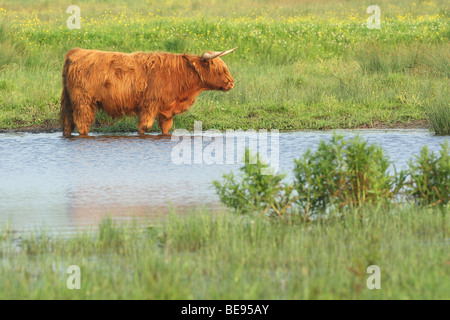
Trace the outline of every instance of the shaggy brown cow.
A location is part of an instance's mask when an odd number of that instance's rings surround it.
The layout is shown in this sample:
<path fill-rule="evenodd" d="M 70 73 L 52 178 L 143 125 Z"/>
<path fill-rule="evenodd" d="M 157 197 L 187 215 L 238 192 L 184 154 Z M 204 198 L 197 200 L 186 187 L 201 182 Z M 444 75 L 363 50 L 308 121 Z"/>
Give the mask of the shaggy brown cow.
<path fill-rule="evenodd" d="M 72 49 L 66 54 L 63 69 L 63 89 L 61 101 L 61 119 L 64 136 L 69 137 L 76 126 L 80 135 L 87 135 L 91 125 L 95 119 L 95 109 L 102 109 L 112 117 L 119 117 L 128 114 L 138 114 L 139 120 L 138 128 L 139 134 L 143 134 L 152 127 L 156 116 L 162 131 L 166 135 L 172 127 L 174 115 L 186 111 L 193 103 L 197 95 L 204 90 L 218 90 L 227 91 L 233 88 L 234 82 L 224 62 L 219 58 L 235 50 L 235 48 L 230 50 L 221 52 L 209 52 L 199 56 L 184 54 L 158 53 L 132 53 L 106 52 L 94 50 Z"/>

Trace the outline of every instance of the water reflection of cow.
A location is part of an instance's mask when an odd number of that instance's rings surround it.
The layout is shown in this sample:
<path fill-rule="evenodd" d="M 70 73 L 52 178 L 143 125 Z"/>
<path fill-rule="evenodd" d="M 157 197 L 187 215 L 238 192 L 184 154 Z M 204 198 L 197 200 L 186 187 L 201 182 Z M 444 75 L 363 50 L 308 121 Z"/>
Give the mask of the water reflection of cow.
<path fill-rule="evenodd" d="M 164 217 L 174 208 L 177 213 L 188 212 L 200 204 L 209 205 L 211 190 L 197 187 L 199 183 L 198 171 L 188 170 L 182 166 L 173 164 L 170 160 L 172 145 L 179 143 L 172 140 L 170 136 L 151 134 L 140 136 L 124 134 L 111 136 L 107 135 L 87 136 L 80 139 L 64 139 L 63 144 L 70 153 L 70 162 L 76 165 L 77 169 L 65 171 L 64 178 L 67 182 L 65 186 L 66 209 L 69 218 L 74 227 L 79 227 L 87 225 L 96 226 L 103 218 L 111 216 L 115 219 L 141 219 L 154 221 Z"/>
<path fill-rule="evenodd" d="M 68 216 L 73 227 L 79 228 L 85 226 L 98 226 L 102 219 L 110 217 L 115 220 L 128 221 L 142 221 L 145 223 L 153 223 L 156 221 L 160 221 L 168 216 L 172 211 L 178 215 L 193 212 L 199 208 L 207 206 L 210 210 L 212 207 L 219 208 L 218 203 L 210 204 L 206 203 L 201 205 L 192 203 L 189 195 L 185 194 L 175 203 L 161 196 L 161 190 L 167 191 L 181 195 L 174 185 L 169 185 L 163 186 L 159 185 L 147 190 L 140 198 L 134 198 L 132 189 L 127 186 L 122 187 L 115 186 L 114 190 L 103 187 L 92 186 L 92 188 L 71 190 L 70 195 L 70 203 L 68 209 Z"/>
<path fill-rule="evenodd" d="M 61 102 L 61 119 L 64 136 L 69 137 L 76 126 L 80 135 L 87 135 L 91 125 L 95 119 L 95 109 L 102 109 L 112 117 L 119 117 L 128 114 L 138 114 L 139 120 L 138 128 L 140 136 L 151 128 L 156 117 L 162 132 L 166 135 L 172 127 L 174 115 L 186 111 L 193 103 L 197 95 L 204 90 L 218 90 L 227 91 L 233 88 L 234 82 L 225 64 L 220 58 L 236 49 L 231 50 L 220 52 L 209 52 L 199 56 L 184 54 L 158 53 L 136 53 L 130 54 L 115 52 L 106 52 L 94 50 L 72 49 L 66 54 L 63 69 L 63 88 Z"/>

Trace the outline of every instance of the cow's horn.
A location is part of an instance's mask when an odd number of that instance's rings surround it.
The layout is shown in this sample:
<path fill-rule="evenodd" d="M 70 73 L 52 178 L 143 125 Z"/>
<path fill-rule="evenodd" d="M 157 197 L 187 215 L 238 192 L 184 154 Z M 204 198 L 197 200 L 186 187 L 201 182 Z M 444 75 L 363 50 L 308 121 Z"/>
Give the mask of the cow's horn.
<path fill-rule="evenodd" d="M 217 52 L 207 53 L 207 52 L 202 55 L 202 59 L 205 60 L 209 60 L 226 55 L 232 52 L 238 48 L 236 47 L 232 49 L 227 51 Z"/>
<path fill-rule="evenodd" d="M 220 56 L 224 56 L 232 52 L 238 48 L 239 47 L 234 47 L 236 48 L 231 49 L 220 54 Z"/>
<path fill-rule="evenodd" d="M 215 52 L 209 53 L 207 52 L 203 53 L 202 58 L 204 60 L 210 60 L 220 56 L 221 54 L 225 52 L 225 51 L 223 52 Z"/>

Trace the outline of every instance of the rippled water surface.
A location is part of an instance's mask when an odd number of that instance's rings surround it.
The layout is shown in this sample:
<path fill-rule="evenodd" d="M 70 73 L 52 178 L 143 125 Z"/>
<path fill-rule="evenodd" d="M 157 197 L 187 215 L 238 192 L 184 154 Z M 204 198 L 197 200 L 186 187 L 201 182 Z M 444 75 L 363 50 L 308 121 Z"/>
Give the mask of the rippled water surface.
<path fill-rule="evenodd" d="M 207 207 L 218 206 L 219 202 L 211 182 L 216 179 L 221 179 L 223 173 L 238 170 L 239 164 L 187 164 L 176 164 L 172 155 L 175 148 L 181 146 L 179 141 L 171 141 L 171 136 L 149 135 L 142 138 L 135 135 L 93 135 L 87 138 L 62 138 L 61 133 L 43 134 L 16 133 L 12 134 L 0 134 L 0 225 L 8 223 L 14 228 L 20 230 L 44 227 L 56 231 L 83 229 L 97 224 L 102 217 L 110 215 L 117 219 L 134 219 L 144 217 L 158 217 L 167 212 L 171 206 L 182 212 L 186 208 L 202 205 Z M 440 149 L 439 144 L 448 138 L 434 136 L 425 130 L 389 130 L 385 131 L 359 130 L 357 131 L 339 131 L 348 136 L 358 133 L 373 143 L 379 143 L 398 168 L 405 168 L 408 159 L 417 154 L 424 145 L 435 151 Z M 308 148 L 314 149 L 321 139 L 330 139 L 333 132 L 291 132 L 279 134 L 279 162 L 281 171 L 289 172 L 293 167 L 293 159 L 299 157 Z M 235 143 L 224 139 L 223 158 L 236 147 Z M 199 136 L 191 139 L 192 145 L 199 143 L 205 148 L 212 140 Z"/>

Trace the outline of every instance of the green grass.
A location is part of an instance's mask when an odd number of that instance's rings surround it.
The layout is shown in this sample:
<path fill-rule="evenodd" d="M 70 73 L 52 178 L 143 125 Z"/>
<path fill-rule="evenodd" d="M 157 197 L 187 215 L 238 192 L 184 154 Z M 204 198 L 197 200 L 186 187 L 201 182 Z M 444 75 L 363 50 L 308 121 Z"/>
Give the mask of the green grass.
<path fill-rule="evenodd" d="M 450 135 L 450 100 L 448 99 L 450 95 L 446 94 L 445 97 L 443 94 L 438 100 L 434 101 L 429 107 L 427 112 L 430 125 L 431 129 L 438 135 Z M 447 85 L 447 93 L 450 90 Z"/>
<path fill-rule="evenodd" d="M 144 228 L 136 225 L 116 225 L 110 220 L 103 221 L 98 232 L 49 237 L 44 233 L 16 236 L 5 228 L 0 237 L 0 256 L 2 260 L 0 271 L 0 299 L 309 299 L 450 299 L 448 240 L 449 236 L 450 217 L 432 209 L 407 207 L 401 208 L 380 207 L 351 212 L 340 218 L 336 217 L 308 223 L 274 223 L 260 216 L 250 216 L 239 218 L 229 213 L 197 212 L 184 216 L 172 216 L 161 225 Z M 66 286 L 67 277 L 66 270 L 69 265 L 78 265 L 81 269 L 81 290 L 69 290 Z M 367 277 L 366 270 L 369 265 L 378 265 L 381 269 L 381 290 L 369 290 L 366 286 Z"/>
<path fill-rule="evenodd" d="M 236 81 L 235 88 L 229 92 L 204 92 L 188 112 L 175 118 L 174 128 L 192 129 L 194 120 L 202 120 L 204 129 L 278 129 L 282 130 L 372 127 L 379 125 L 393 126 L 427 119 L 428 109 L 438 101 L 448 101 L 449 59 L 450 54 L 449 3 L 441 0 L 413 3 L 403 0 L 377 2 L 382 11 L 381 30 L 370 30 L 366 26 L 368 4 L 363 4 L 359 1 L 297 1 L 285 0 L 275 3 L 259 0 L 229 1 L 211 4 L 207 1 L 171 1 L 159 3 L 104 1 L 95 4 L 91 1 L 79 1 L 82 19 L 81 30 L 70 30 L 66 28 L 67 4 L 63 1 L 50 2 L 43 1 L 1 1 L 0 6 L 0 130 L 29 126 L 57 125 L 61 87 L 60 73 L 65 52 L 74 47 L 127 52 L 140 51 L 160 51 L 201 53 L 206 50 L 219 50 L 239 46 L 238 50 L 224 59 Z M 103 114 L 98 116 L 97 127 L 104 131 L 137 131 L 136 118 L 113 120 Z"/>

